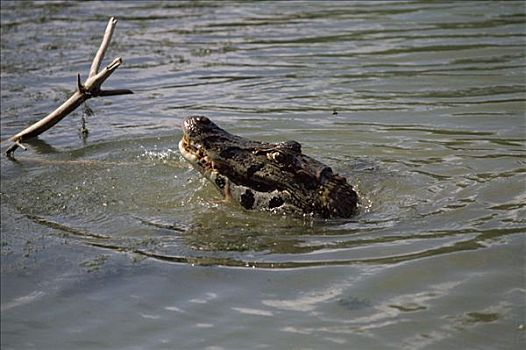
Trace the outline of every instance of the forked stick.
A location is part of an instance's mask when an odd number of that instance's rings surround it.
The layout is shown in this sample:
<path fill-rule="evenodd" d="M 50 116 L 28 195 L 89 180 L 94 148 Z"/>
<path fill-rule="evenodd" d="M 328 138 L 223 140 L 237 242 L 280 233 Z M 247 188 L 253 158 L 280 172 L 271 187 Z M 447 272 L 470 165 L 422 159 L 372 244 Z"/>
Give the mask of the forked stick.
<path fill-rule="evenodd" d="M 100 66 L 110 42 L 116 25 L 117 21 L 115 17 L 111 17 L 107 25 L 104 35 L 103 40 L 93 60 L 90 68 L 88 77 L 92 77 L 98 73 Z"/>
<path fill-rule="evenodd" d="M 119 57 L 113 60 L 109 65 L 99 72 L 100 65 L 111 39 L 117 21 L 113 16 L 109 20 L 101 45 L 93 60 L 89 73 L 88 79 L 82 84 L 80 78 L 80 73 L 77 77 L 77 89 L 74 94 L 55 110 L 39 121 L 11 137 L 9 139 L 13 144 L 7 149 L 6 154 L 9 158 L 13 158 L 14 151 L 19 147 L 26 149 L 22 143 L 27 140 L 35 137 L 46 131 L 57 123 L 88 99 L 93 97 L 132 94 L 133 92 L 127 89 L 105 90 L 101 90 L 101 85 L 122 63 L 122 59 Z"/>

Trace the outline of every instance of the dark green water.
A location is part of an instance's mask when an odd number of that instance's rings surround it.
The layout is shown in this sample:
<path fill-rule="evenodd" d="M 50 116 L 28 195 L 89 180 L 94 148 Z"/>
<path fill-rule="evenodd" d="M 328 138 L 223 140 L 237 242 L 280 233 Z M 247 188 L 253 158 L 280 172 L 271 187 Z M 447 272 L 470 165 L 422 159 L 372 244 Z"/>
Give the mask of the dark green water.
<path fill-rule="evenodd" d="M 77 72 L 85 77 L 110 15 L 119 19 L 106 61 L 122 55 L 124 63 L 104 85 L 108 88 L 131 88 L 135 95 L 93 99 L 17 154 L 16 163 L 1 156 L 1 348 L 6 349 L 518 349 L 525 346 L 525 262 L 526 203 L 525 67 L 526 11 L 523 1 L 489 2 L 342 2 L 1 2 L 1 137 L 3 141 L 57 107 L 75 88 Z M 247 211 L 222 202 L 215 189 L 190 168 L 177 151 L 182 119 L 194 114 L 204 114 L 232 133 L 264 141 L 298 140 L 308 154 L 328 164 L 355 184 L 364 199 L 361 213 L 350 220 L 325 221 Z M 80 118 L 87 115 L 88 138 L 79 137 Z"/>

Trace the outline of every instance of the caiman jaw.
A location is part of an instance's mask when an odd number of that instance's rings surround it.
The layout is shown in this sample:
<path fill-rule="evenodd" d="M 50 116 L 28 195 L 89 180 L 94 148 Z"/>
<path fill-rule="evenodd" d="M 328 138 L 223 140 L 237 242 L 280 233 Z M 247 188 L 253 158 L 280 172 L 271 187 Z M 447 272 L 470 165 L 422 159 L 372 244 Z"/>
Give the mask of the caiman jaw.
<path fill-rule="evenodd" d="M 209 158 L 204 151 L 201 146 L 196 144 L 190 140 L 187 135 L 184 135 L 179 143 L 179 149 L 184 158 L 188 161 L 195 167 L 196 167 L 208 177 L 210 176 L 210 172 L 213 172 L 214 170 L 213 162 Z"/>
<path fill-rule="evenodd" d="M 226 198 L 230 197 L 229 188 L 228 183 L 228 179 L 224 178 L 225 186 L 222 187 L 218 185 L 219 172 L 214 167 L 214 165 L 200 145 L 196 144 L 189 139 L 188 135 L 184 134 L 178 145 L 180 151 L 183 157 L 190 163 L 209 180 L 216 185 Z"/>
<path fill-rule="evenodd" d="M 193 165 L 197 164 L 198 159 L 197 155 L 192 152 L 191 149 L 190 143 L 188 139 L 187 135 L 183 135 L 183 136 L 178 145 L 180 151 L 183 157 Z"/>

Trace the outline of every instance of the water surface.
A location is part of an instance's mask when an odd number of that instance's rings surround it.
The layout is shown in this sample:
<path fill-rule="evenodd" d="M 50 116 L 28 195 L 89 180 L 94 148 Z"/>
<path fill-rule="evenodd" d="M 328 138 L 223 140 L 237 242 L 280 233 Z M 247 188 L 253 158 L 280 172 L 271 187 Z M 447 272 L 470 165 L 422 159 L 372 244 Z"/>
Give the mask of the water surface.
<path fill-rule="evenodd" d="M 3 140 L 49 113 L 72 93 L 78 72 L 85 78 L 110 14 L 119 19 L 106 61 L 122 55 L 124 63 L 104 85 L 108 88 L 131 88 L 135 95 L 92 99 L 16 155 L 16 162 L 1 157 L 1 344 L 4 349 L 198 349 L 292 348 L 297 349 L 433 349 L 456 348 L 520 349 L 525 343 L 525 115 L 525 10 L 523 2 L 335 2 L 1 2 L 1 135 Z M 347 177 L 362 195 L 361 213 L 348 220 L 319 220 L 308 217 L 249 212 L 222 202 L 216 190 L 184 161 L 177 150 L 182 119 L 190 115 L 206 115 L 230 132 L 262 141 L 298 140 L 305 151 Z M 87 119 L 88 137 L 78 134 L 83 115 Z"/>

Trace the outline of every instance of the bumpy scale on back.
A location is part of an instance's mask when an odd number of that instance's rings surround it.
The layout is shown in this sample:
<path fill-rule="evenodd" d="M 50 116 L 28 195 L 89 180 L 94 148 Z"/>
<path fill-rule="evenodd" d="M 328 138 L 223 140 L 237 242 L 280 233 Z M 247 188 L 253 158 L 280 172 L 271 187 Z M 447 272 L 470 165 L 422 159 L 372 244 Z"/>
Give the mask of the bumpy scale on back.
<path fill-rule="evenodd" d="M 352 186 L 348 184 L 345 178 L 333 173 L 331 167 L 301 153 L 301 145 L 295 141 L 289 141 L 276 144 L 253 141 L 228 133 L 207 118 L 200 116 L 194 116 L 186 119 L 183 124 L 183 136 L 179 144 L 180 153 L 187 160 L 222 192 L 226 198 L 231 198 L 247 209 L 255 209 L 296 208 L 306 213 L 324 217 L 349 217 L 357 211 L 358 197 Z"/>

